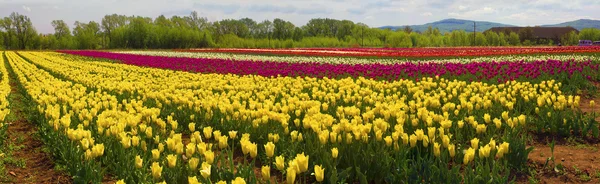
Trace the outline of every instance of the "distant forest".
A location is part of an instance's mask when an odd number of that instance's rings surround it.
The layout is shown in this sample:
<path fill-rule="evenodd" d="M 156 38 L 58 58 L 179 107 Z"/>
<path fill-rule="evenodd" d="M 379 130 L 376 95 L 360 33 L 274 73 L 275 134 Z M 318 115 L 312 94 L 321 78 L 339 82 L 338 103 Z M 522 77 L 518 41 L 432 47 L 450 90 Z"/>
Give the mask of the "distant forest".
<path fill-rule="evenodd" d="M 249 18 L 245 18 L 237 20 L 231 19 L 210 22 L 205 18 L 199 17 L 197 12 L 193 12 L 188 16 L 173 16 L 169 18 L 162 15 L 155 18 L 135 16 L 127 16 L 114 14 L 104 16 L 101 22 L 75 22 L 72 28 L 62 20 L 55 20 L 51 22 L 55 30 L 54 34 L 38 34 L 29 17 L 14 12 L 7 17 L 0 19 L 0 49 L 159 49 L 188 48 L 220 47 L 225 48 L 283 48 L 306 47 L 438 47 L 465 46 L 508 46 L 531 45 L 557 45 L 551 40 L 535 39 L 532 33 L 526 30 L 518 32 L 497 33 L 491 31 L 485 32 L 469 33 L 462 30 L 442 33 L 436 28 L 429 27 L 425 32 L 416 32 L 407 27 L 393 31 L 389 29 L 372 28 L 362 23 L 357 23 L 347 20 L 339 20 L 324 18 L 311 19 L 306 25 L 298 26 L 282 19 L 266 20 L 259 22 Z M 576 45 L 579 40 L 600 40 L 600 29 L 589 28 L 563 35 L 560 39 L 561 45 Z"/>

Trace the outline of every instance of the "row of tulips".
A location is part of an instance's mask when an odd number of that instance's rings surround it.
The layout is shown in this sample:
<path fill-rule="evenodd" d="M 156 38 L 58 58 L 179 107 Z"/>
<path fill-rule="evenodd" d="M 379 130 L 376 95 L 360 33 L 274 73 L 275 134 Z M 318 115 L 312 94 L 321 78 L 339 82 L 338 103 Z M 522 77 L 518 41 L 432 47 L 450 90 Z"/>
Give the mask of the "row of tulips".
<path fill-rule="evenodd" d="M 460 57 L 504 55 L 529 54 L 553 54 L 576 53 L 600 53 L 600 46 L 583 47 L 573 46 L 566 46 L 562 47 L 459 47 L 437 48 L 323 48 L 301 49 L 243 49 L 227 48 L 205 49 L 198 49 L 176 50 L 187 52 L 209 52 L 232 53 L 257 54 L 291 55 L 314 56 L 334 56 L 371 57 L 412 57 L 416 58 L 421 57 Z"/>
<path fill-rule="evenodd" d="M 170 118 L 161 118 L 160 109 L 146 107 L 139 101 L 135 99 L 119 98 L 104 91 L 86 87 L 76 83 L 55 77 L 52 73 L 38 68 L 13 52 L 7 52 L 8 62 L 21 84 L 21 88 L 36 106 L 31 108 L 38 110 L 30 113 L 33 122 L 39 122 L 40 134 L 56 157 L 66 165 L 75 183 L 98 183 L 102 181 L 105 170 L 111 171 L 116 177 L 124 178 L 117 183 L 157 183 L 161 182 L 176 183 L 208 183 L 212 165 L 216 165 L 216 157 L 213 151 L 213 144 L 203 143 L 199 132 L 195 130 L 193 138 L 185 147 L 181 133 L 174 133 L 178 123 Z M 242 183 L 246 181 L 239 176 L 231 179 L 234 183 Z M 183 154 L 184 146 L 186 151 L 185 157 Z M 239 167 L 238 171 L 245 171 Z M 194 126 L 189 126 L 192 131 Z M 202 163 L 201 169 L 198 163 Z M 182 161 L 183 157 L 188 160 Z"/>
<path fill-rule="evenodd" d="M 590 133 L 597 137 L 597 124 L 574 110 L 579 107 L 579 97 L 561 94 L 561 82 L 547 81 L 536 83 L 514 81 L 496 85 L 477 82 L 468 82 L 438 78 L 423 78 L 418 82 L 407 80 L 384 82 L 365 78 L 319 79 L 308 77 L 286 77 L 270 78 L 253 75 L 198 74 L 95 61 L 53 53 L 24 52 L 20 54 L 34 65 L 59 77 L 110 94 L 119 101 L 136 101 L 121 106 L 124 112 L 98 115 L 96 122 L 89 122 L 94 135 L 111 130 L 107 135 L 117 135 L 120 145 L 112 147 L 110 161 L 120 162 L 119 155 L 129 155 L 131 166 L 118 175 L 128 182 L 141 182 L 140 178 L 151 175 L 155 181 L 180 182 L 234 180 L 234 176 L 240 176 L 253 183 L 268 182 L 272 172 L 279 174 L 289 183 L 299 180 L 314 182 L 374 181 L 396 183 L 401 181 L 426 182 L 461 182 L 475 183 L 486 181 L 507 182 L 512 171 L 521 170 L 526 162 L 528 150 L 524 148 L 527 131 L 582 135 L 586 136 Z M 160 110 L 148 112 L 142 109 L 141 122 L 131 121 L 143 106 Z M 243 164 L 234 167 L 236 153 L 243 155 Z M 253 168 L 258 165 L 262 170 L 261 180 L 254 173 Z M 143 162 L 149 160 L 156 161 L 154 157 L 165 159 L 164 164 Z M 123 113 L 133 113 L 131 118 L 118 118 Z M 84 113 L 88 107 L 84 104 L 78 107 Z M 133 139 L 146 141 L 134 146 Z M 190 136 L 189 143 L 183 140 L 182 135 Z M 146 113 L 153 114 L 148 122 Z M 200 162 L 205 162 L 197 173 Z"/>
<path fill-rule="evenodd" d="M 238 54 L 232 53 L 191 52 L 156 51 L 114 51 L 117 53 L 156 56 L 176 57 L 195 58 L 213 59 L 236 60 L 259 61 L 284 62 L 301 63 L 318 63 L 341 64 L 370 64 L 374 63 L 383 64 L 393 64 L 410 62 L 417 63 L 461 63 L 482 62 L 505 61 L 525 61 L 529 62 L 547 60 L 559 60 L 564 61 L 568 60 L 581 61 L 586 61 L 591 60 L 596 61 L 600 61 L 600 57 L 589 55 L 588 56 L 575 54 L 565 55 L 510 55 L 489 57 L 463 58 L 447 58 L 431 60 L 432 59 L 400 59 L 378 58 L 337 57 L 322 57 L 300 56 L 287 56 L 265 55 Z"/>
<path fill-rule="evenodd" d="M 0 123 L 0 147 L 2 147 L 5 139 L 6 139 L 6 131 L 8 127 L 6 125 L 5 121 L 6 117 L 10 112 L 8 97 L 11 92 L 11 87 L 9 83 L 9 79 L 8 72 L 4 64 L 4 58 L 1 54 L 0 57 L 0 64 L 1 62 L 0 69 Z"/>
<path fill-rule="evenodd" d="M 573 60 L 564 61 L 556 60 L 550 60 L 527 62 L 523 61 L 509 62 L 511 61 L 493 62 L 453 63 L 401 63 L 390 65 L 376 63 L 368 64 L 339 64 L 317 63 L 287 63 L 279 62 L 215 59 L 193 58 L 183 58 L 159 56 L 148 56 L 132 54 L 113 53 L 94 51 L 61 51 L 64 53 L 101 58 L 120 60 L 127 64 L 141 66 L 205 73 L 249 75 L 258 75 L 267 77 L 284 76 L 307 76 L 320 78 L 327 77 L 335 78 L 348 77 L 363 77 L 388 80 L 409 79 L 418 79 L 422 77 L 432 77 L 437 76 L 468 81 L 482 81 L 496 83 L 501 83 L 514 80 L 527 81 L 557 80 L 566 84 L 563 89 L 572 93 L 578 89 L 583 89 L 593 86 L 589 81 L 599 79 L 599 64 L 591 61 L 578 62 Z"/>

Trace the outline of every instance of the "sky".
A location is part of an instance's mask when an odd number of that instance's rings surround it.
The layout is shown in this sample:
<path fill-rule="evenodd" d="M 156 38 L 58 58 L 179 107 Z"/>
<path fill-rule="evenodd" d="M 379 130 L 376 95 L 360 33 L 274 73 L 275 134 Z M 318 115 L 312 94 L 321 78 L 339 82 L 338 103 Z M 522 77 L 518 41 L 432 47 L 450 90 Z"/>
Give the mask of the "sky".
<path fill-rule="evenodd" d="M 94 21 L 100 22 L 104 15 L 111 14 L 132 15 L 150 17 L 154 18 L 162 14 L 168 17 L 175 15 L 182 16 L 188 15 L 193 11 L 197 11 L 201 17 L 205 17 L 210 21 L 225 19 L 238 19 L 248 17 L 258 22 L 263 20 L 279 18 L 290 21 L 297 26 L 305 25 L 311 18 L 331 18 L 364 23 L 372 27 L 391 25 L 398 26 L 423 24 L 449 18 L 453 18 L 495 22 L 520 26 L 531 26 L 558 23 L 580 19 L 600 19 L 600 0 L 513 0 L 509 1 L 501 0 L 262 0 L 258 1 L 246 0 L 0 0 L 0 17 L 6 17 L 12 12 L 18 12 L 31 18 L 32 22 L 40 33 L 54 33 L 51 20 L 65 20 L 72 28 L 75 21 L 85 22 Z"/>

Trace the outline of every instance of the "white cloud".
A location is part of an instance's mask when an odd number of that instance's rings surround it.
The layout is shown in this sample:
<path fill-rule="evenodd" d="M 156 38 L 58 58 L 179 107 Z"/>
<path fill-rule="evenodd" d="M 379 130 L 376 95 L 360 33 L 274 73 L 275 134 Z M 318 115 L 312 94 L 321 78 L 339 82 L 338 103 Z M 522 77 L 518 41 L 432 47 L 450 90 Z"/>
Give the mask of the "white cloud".
<path fill-rule="evenodd" d="M 458 10 L 462 11 L 463 10 L 467 9 L 467 7 L 465 6 L 459 5 L 458 8 Z"/>
<path fill-rule="evenodd" d="M 430 16 L 434 15 L 430 12 L 425 12 L 419 15 L 423 16 Z"/>
<path fill-rule="evenodd" d="M 24 5 L 22 6 L 23 10 L 24 10 L 28 12 L 31 12 L 31 8 L 27 6 Z"/>

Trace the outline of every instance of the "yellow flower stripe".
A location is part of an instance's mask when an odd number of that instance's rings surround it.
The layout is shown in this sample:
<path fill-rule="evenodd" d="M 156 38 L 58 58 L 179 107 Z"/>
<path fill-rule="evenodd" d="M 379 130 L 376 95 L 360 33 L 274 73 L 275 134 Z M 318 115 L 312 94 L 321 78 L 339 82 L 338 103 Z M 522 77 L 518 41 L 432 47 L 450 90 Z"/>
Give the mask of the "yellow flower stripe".
<path fill-rule="evenodd" d="M 9 79 L 8 72 L 4 64 L 5 63 L 4 59 L 3 54 L 0 54 L 0 72 L 1 76 L 0 83 L 0 128 L 4 126 L 4 121 L 6 117 L 10 112 L 9 103 L 7 98 L 11 91 L 11 88 L 9 83 Z"/>
<path fill-rule="evenodd" d="M 139 93 L 144 99 L 156 99 L 166 104 L 192 109 L 199 113 L 206 113 L 206 118 L 210 119 L 216 109 L 225 114 L 225 119 L 239 120 L 257 125 L 266 123 L 272 120 L 279 122 L 285 130 L 288 123 L 292 122 L 320 133 L 324 129 L 331 129 L 338 134 L 351 131 L 357 139 L 370 132 L 360 133 L 359 129 L 367 128 L 376 125 L 375 132 L 379 129 L 385 131 L 389 126 L 389 121 L 402 120 L 415 126 L 421 123 L 453 123 L 449 115 L 466 114 L 465 120 L 475 129 L 484 130 L 471 115 L 473 110 L 485 110 L 500 105 L 505 113 L 511 110 L 521 97 L 529 103 L 537 102 L 540 108 L 554 108 L 577 107 L 578 97 L 562 95 L 558 88 L 561 84 L 550 81 L 539 84 L 513 82 L 499 85 L 490 85 L 476 82 L 469 84 L 465 82 L 429 79 L 421 82 L 403 81 L 387 83 L 366 79 L 319 80 L 312 78 L 269 78 L 254 76 L 243 76 L 207 74 L 196 74 L 102 62 L 68 61 L 58 54 L 40 53 L 23 53 L 35 63 L 51 69 L 77 82 L 98 88 L 119 92 Z M 504 123 L 512 127 L 516 123 L 507 117 L 502 117 Z M 305 114 L 304 119 L 292 119 L 291 116 Z M 284 97 L 280 102 L 276 102 L 275 97 Z M 408 114 L 417 112 L 417 117 Z M 441 102 L 448 102 L 442 106 Z M 358 104 L 348 106 L 344 104 Z M 330 109 L 329 106 L 338 106 Z"/>

